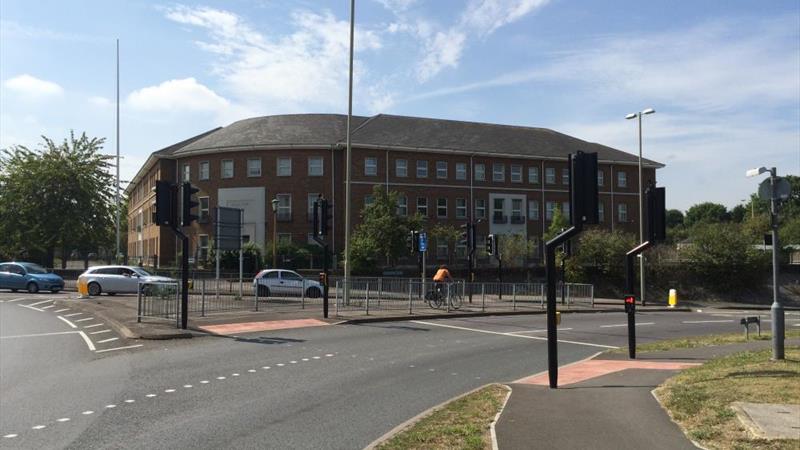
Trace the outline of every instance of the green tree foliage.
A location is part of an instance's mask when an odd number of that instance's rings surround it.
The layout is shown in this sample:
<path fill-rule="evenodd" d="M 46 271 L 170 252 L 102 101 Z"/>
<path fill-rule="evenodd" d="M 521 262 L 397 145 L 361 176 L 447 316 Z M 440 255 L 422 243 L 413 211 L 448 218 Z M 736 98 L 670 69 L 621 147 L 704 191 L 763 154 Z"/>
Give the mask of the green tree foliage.
<path fill-rule="evenodd" d="M 290 270 L 311 268 L 312 266 L 318 268 L 322 266 L 322 247 L 316 244 L 298 244 L 294 242 L 286 240 L 279 240 L 276 247 L 277 263 L 277 268 L 290 269 Z M 268 241 L 264 247 L 262 268 L 267 267 L 272 268 L 272 242 Z"/>
<path fill-rule="evenodd" d="M 500 236 L 500 254 L 502 255 L 504 267 L 520 267 L 524 266 L 527 257 L 533 253 L 536 249 L 535 242 L 527 239 L 521 234 L 504 234 Z"/>
<path fill-rule="evenodd" d="M 353 233 L 350 252 L 353 272 L 364 272 L 373 271 L 379 265 L 393 265 L 399 257 L 409 253 L 406 244 L 406 238 L 410 230 L 416 230 L 421 229 L 422 219 L 419 215 L 411 216 L 402 216 L 397 213 L 399 192 L 387 191 L 380 185 L 376 185 L 373 190 L 374 203 L 361 211 L 362 222 Z"/>
<path fill-rule="evenodd" d="M 704 202 L 690 207 L 685 216 L 685 224 L 691 227 L 703 223 L 719 223 L 727 221 L 731 218 L 730 217 L 725 206 L 723 205 L 711 202 Z"/>
<path fill-rule="evenodd" d="M 742 223 L 747 217 L 750 213 L 750 209 L 749 211 L 744 204 L 739 204 L 730 210 L 730 218 L 732 222 L 737 223 Z"/>
<path fill-rule="evenodd" d="M 563 215 L 559 206 L 556 204 L 553 212 L 553 216 L 552 221 L 550 225 L 544 234 L 543 238 L 545 242 L 549 241 L 557 235 L 563 230 L 569 227 L 569 221 L 567 217 Z"/>
<path fill-rule="evenodd" d="M 800 216 L 794 216 L 783 221 L 779 229 L 780 246 L 791 245 L 800 245 Z"/>
<path fill-rule="evenodd" d="M 601 228 L 593 228 L 585 231 L 580 235 L 577 247 L 573 253 L 572 257 L 567 259 L 566 267 L 568 281 L 593 283 L 594 284 L 607 283 L 620 288 L 624 287 L 624 262 L 625 254 L 636 245 L 636 237 L 632 234 L 616 231 L 612 232 Z"/>
<path fill-rule="evenodd" d="M 666 213 L 666 217 L 665 219 L 667 228 L 673 228 L 684 225 L 684 215 L 680 210 L 676 209 L 669 209 Z"/>
<path fill-rule="evenodd" d="M 0 153 L 0 232 L 0 252 L 12 257 L 30 259 L 52 267 L 55 253 L 58 248 L 67 257 L 75 248 L 84 253 L 102 248 L 111 249 L 114 245 L 114 222 L 115 180 L 111 173 L 113 156 L 100 154 L 104 139 L 87 137 L 84 132 L 77 139 L 73 133 L 59 145 L 45 136 L 41 149 L 31 150 L 24 146 L 14 146 Z"/>
<path fill-rule="evenodd" d="M 430 230 L 429 235 L 438 243 L 442 242 L 447 243 L 449 249 L 451 248 L 456 244 L 459 239 L 461 234 L 461 230 L 452 225 L 442 224 L 435 224 Z M 453 263 L 452 253 L 448 252 L 448 263 Z"/>

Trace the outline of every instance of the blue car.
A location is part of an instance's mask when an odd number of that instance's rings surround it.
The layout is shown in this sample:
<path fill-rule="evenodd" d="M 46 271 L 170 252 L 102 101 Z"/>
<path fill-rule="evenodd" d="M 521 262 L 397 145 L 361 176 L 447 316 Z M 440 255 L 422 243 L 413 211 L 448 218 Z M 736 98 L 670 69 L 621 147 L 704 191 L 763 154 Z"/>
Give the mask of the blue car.
<path fill-rule="evenodd" d="M 0 263 L 0 289 L 9 289 L 13 292 L 20 290 L 26 290 L 31 293 L 35 293 L 41 290 L 46 290 L 56 293 L 64 288 L 64 281 L 60 276 L 53 273 L 48 273 L 47 269 L 37 264 L 22 262 L 9 262 L 5 263 Z"/>

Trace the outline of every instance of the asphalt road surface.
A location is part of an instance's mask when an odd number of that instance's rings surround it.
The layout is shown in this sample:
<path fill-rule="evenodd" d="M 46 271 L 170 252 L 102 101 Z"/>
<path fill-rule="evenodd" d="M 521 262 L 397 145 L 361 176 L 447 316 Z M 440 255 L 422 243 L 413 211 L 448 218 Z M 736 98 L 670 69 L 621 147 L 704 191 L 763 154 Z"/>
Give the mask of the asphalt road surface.
<path fill-rule="evenodd" d="M 102 335 L 87 335 L 102 326 L 84 329 L 92 320 L 69 324 L 46 303 L 30 307 L 48 296 L 1 294 L 0 307 L 0 448 L 323 448 L 360 449 L 405 420 L 434 405 L 489 382 L 510 382 L 546 369 L 545 316 L 484 317 L 330 326 L 252 333 L 233 338 L 211 337 L 150 343 L 138 348 L 136 342 L 99 342 Z M 559 332 L 559 360 L 562 365 L 627 342 L 624 313 L 565 314 Z M 646 313 L 637 315 L 639 342 L 702 334 L 741 331 L 738 318 L 753 312 L 711 311 L 700 313 Z M 800 323 L 798 315 L 787 314 L 787 329 Z"/>

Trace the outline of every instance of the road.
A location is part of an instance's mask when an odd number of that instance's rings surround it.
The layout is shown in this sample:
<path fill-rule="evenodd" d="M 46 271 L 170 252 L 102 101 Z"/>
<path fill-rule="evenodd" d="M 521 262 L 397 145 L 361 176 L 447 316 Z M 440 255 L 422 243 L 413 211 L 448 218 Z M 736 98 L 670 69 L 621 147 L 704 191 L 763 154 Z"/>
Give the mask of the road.
<path fill-rule="evenodd" d="M 234 338 L 204 337 L 188 340 L 156 342 L 139 347 L 119 344 L 119 350 L 98 353 L 72 328 L 49 309 L 40 311 L 28 308 L 46 296 L 0 296 L 0 448 L 360 448 L 421 411 L 488 382 L 509 382 L 546 369 L 545 316 L 511 316 L 326 326 L 246 334 Z M 626 343 L 625 314 L 619 313 L 564 315 L 560 331 L 559 358 L 562 365 Z M 639 342 L 710 333 L 741 331 L 736 312 L 711 311 L 700 313 L 649 313 L 637 315 Z M 797 315 L 786 315 L 790 327 L 800 323 Z"/>

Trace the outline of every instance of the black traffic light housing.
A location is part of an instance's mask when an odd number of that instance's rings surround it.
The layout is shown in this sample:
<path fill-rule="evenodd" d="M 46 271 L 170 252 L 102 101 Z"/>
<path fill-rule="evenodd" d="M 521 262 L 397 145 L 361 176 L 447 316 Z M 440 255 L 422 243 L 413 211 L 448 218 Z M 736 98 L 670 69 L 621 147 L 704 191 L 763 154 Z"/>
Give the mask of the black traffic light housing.
<path fill-rule="evenodd" d="M 597 153 L 586 153 L 579 151 L 574 154 L 570 154 L 569 158 L 570 174 L 570 224 L 580 227 L 584 224 L 599 224 L 598 209 L 598 187 L 597 183 L 598 173 L 598 166 Z"/>
<path fill-rule="evenodd" d="M 411 253 L 413 254 L 419 251 L 419 231 L 410 230 L 406 240 L 407 247 Z"/>
<path fill-rule="evenodd" d="M 497 256 L 498 252 L 497 243 L 497 236 L 493 234 L 488 234 L 486 240 L 486 251 L 488 255 L 493 256 Z"/>
<path fill-rule="evenodd" d="M 652 185 L 646 189 L 645 193 L 647 205 L 647 240 L 653 243 L 662 242 L 666 239 L 666 218 L 665 195 L 665 188 Z"/>
<path fill-rule="evenodd" d="M 199 216 L 193 213 L 193 209 L 199 205 L 199 202 L 194 200 L 194 195 L 199 192 L 199 189 L 193 186 L 188 182 L 183 182 L 181 191 L 182 199 L 182 204 L 181 226 L 190 226 L 194 221 L 198 220 Z"/>
<path fill-rule="evenodd" d="M 155 210 L 153 214 L 153 221 L 156 225 L 160 225 L 172 226 L 177 224 L 176 216 L 177 204 L 177 190 L 175 184 L 164 180 L 157 180 L 154 188 L 155 194 Z"/>
<path fill-rule="evenodd" d="M 328 204 L 328 200 L 321 196 L 314 202 L 313 209 L 313 218 L 312 231 L 314 236 L 326 236 L 328 233 L 329 224 L 331 215 L 330 212 L 330 205 Z"/>
<path fill-rule="evenodd" d="M 472 222 L 468 222 L 460 226 L 462 231 L 460 237 L 459 244 L 467 246 L 467 254 L 470 255 L 474 254 L 475 249 L 476 245 L 475 230 L 476 226 Z"/>

